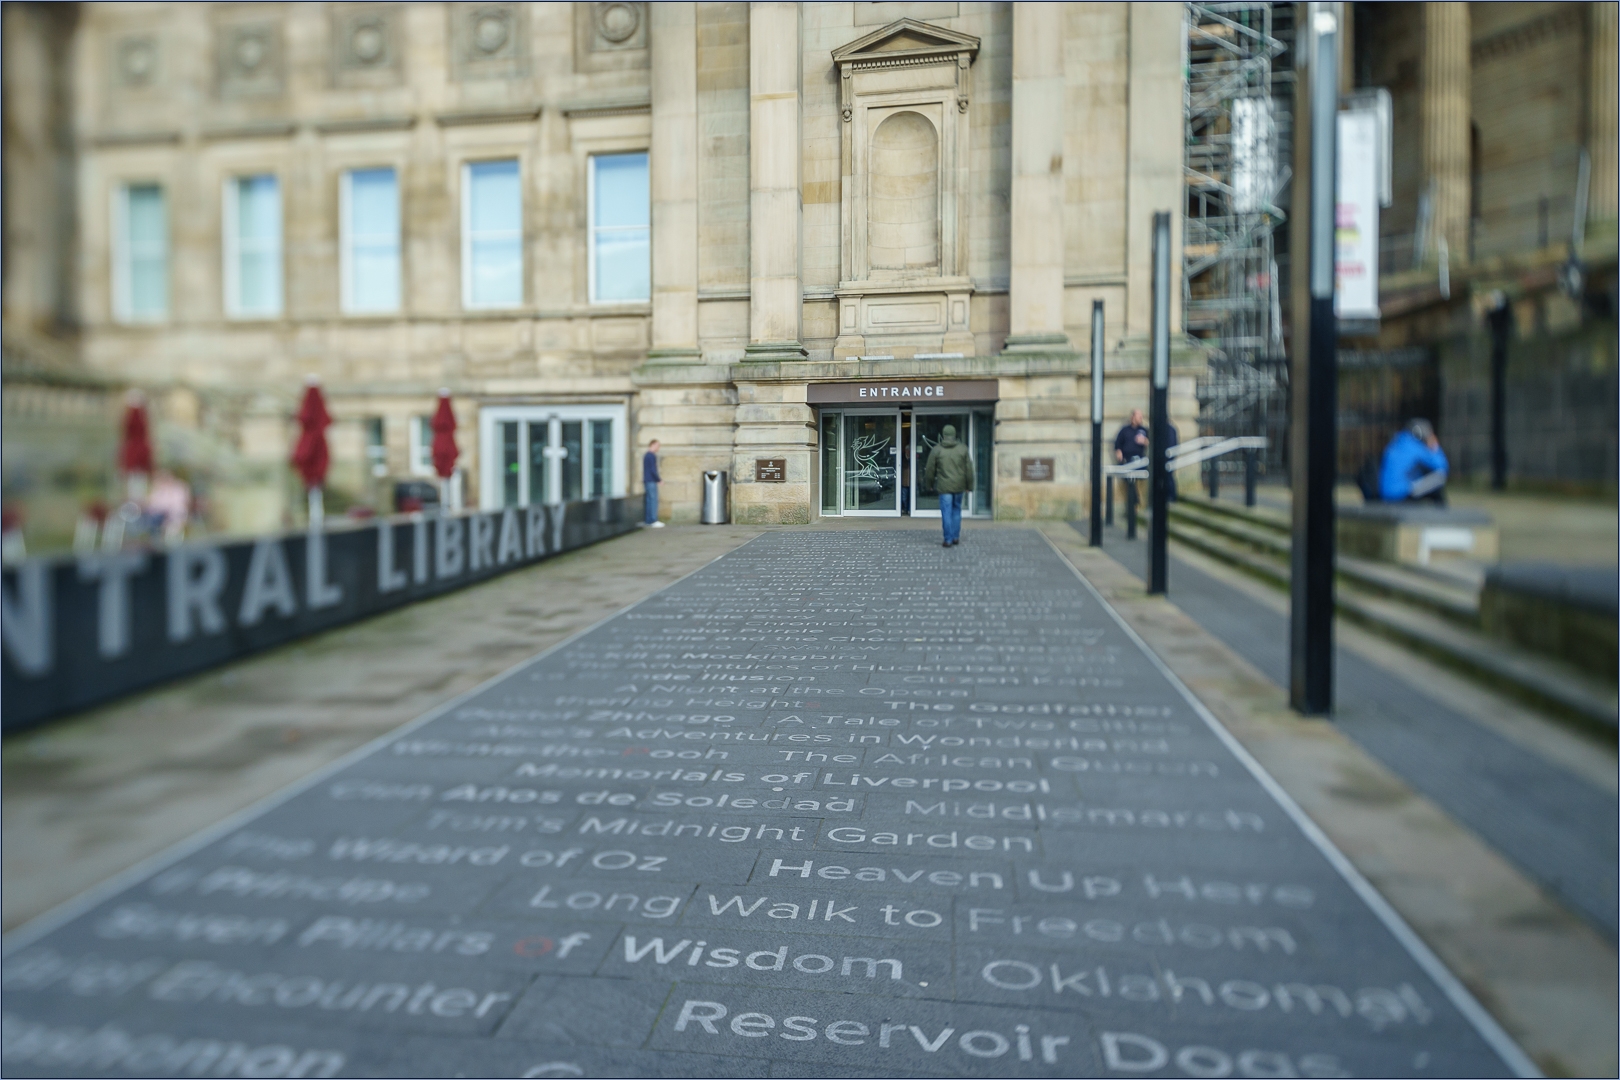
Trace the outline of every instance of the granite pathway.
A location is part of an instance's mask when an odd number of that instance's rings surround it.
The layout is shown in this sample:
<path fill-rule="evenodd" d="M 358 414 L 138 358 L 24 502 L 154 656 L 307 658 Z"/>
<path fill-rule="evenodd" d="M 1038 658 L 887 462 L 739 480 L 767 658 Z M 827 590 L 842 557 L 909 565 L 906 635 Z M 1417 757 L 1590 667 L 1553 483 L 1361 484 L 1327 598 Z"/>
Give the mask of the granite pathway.
<path fill-rule="evenodd" d="M 1443 696 L 1394 674 L 1342 647 L 1336 653 L 1336 724 L 1371 754 L 1514 862 L 1531 878 L 1587 920 L 1612 943 L 1616 940 L 1620 843 L 1614 794 L 1501 736 L 1448 704 Z M 1288 619 L 1171 553 L 1169 597 L 1182 610 L 1283 688 L 1288 684 Z M 1145 543 L 1125 541 L 1116 528 L 1105 531 L 1104 550 L 1137 576 L 1145 574 Z"/>
<path fill-rule="evenodd" d="M 996 530 L 942 551 L 930 530 L 774 532 L 6 940 L 3 1065 L 7 1075 L 475 1076 L 718 1075 L 1515 1075 L 1533 1066 L 1282 792 L 1034 530 Z"/>

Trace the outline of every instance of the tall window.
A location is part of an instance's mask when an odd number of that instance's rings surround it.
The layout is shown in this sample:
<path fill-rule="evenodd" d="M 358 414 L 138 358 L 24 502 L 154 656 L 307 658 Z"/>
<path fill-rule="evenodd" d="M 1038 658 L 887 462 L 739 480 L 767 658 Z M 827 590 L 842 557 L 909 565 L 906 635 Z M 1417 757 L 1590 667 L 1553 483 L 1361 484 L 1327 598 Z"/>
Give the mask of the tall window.
<path fill-rule="evenodd" d="M 340 196 L 342 284 L 343 311 L 351 313 L 397 312 L 400 302 L 400 223 L 398 185 L 395 171 L 391 167 L 348 171 L 343 174 Z"/>
<path fill-rule="evenodd" d="M 523 296 L 522 243 L 522 217 L 519 162 L 513 160 L 466 163 L 463 172 L 462 261 L 464 306 L 470 308 L 501 308 L 521 305 Z"/>
<path fill-rule="evenodd" d="M 431 416 L 412 416 L 408 430 L 408 454 L 411 472 L 417 475 L 431 476 L 435 474 L 432 458 L 433 432 L 431 428 Z"/>
<path fill-rule="evenodd" d="M 366 457 L 374 477 L 386 477 L 388 470 L 384 417 L 371 417 L 365 419 Z"/>
<path fill-rule="evenodd" d="M 590 219 L 589 259 L 590 295 L 591 302 L 644 301 L 650 299 L 650 207 L 647 153 L 595 155 L 589 159 Z"/>
<path fill-rule="evenodd" d="M 279 181 L 273 174 L 234 178 L 227 183 L 224 212 L 226 312 L 233 317 L 270 317 L 280 315 L 282 308 L 282 220 Z"/>
<path fill-rule="evenodd" d="M 125 184 L 118 190 L 115 208 L 115 252 L 113 289 L 115 317 L 124 322 L 150 322 L 166 319 L 168 312 L 168 244 L 166 204 L 163 188 L 156 184 Z"/>

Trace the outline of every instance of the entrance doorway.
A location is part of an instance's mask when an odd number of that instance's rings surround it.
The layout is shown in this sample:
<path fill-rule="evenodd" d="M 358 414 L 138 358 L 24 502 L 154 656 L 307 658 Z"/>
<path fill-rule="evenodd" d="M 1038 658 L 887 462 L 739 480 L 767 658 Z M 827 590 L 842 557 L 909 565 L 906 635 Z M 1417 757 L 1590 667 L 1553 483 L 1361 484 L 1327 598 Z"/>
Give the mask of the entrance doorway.
<path fill-rule="evenodd" d="M 561 503 L 622 495 L 625 490 L 625 420 L 622 406 L 512 406 L 483 408 L 480 418 L 484 462 L 481 505 L 487 508 Z"/>
<path fill-rule="evenodd" d="M 928 455 L 941 442 L 945 426 L 954 427 L 957 440 L 966 445 L 974 468 L 975 489 L 964 501 L 964 515 L 989 518 L 993 509 L 992 477 L 993 409 L 969 407 L 944 408 L 823 410 L 820 419 L 821 453 L 821 512 L 823 516 L 939 516 L 939 493 L 924 480 Z"/>

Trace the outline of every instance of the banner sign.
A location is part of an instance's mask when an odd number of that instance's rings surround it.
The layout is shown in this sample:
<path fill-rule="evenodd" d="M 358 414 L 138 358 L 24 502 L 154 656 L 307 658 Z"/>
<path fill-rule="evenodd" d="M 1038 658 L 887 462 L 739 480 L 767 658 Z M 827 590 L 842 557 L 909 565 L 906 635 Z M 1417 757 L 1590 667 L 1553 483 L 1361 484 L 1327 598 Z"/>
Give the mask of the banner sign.
<path fill-rule="evenodd" d="M 6 733 L 167 680 L 459 588 L 634 529 L 623 498 L 450 515 L 422 514 L 387 518 L 363 527 L 265 536 L 252 540 L 32 559 L 0 573 L 0 720 Z"/>
<path fill-rule="evenodd" d="M 1380 318 L 1378 285 L 1379 273 L 1379 234 L 1380 140 L 1378 115 L 1372 108 L 1338 112 L 1338 170 L 1335 232 L 1336 316 L 1348 320 L 1376 320 Z"/>

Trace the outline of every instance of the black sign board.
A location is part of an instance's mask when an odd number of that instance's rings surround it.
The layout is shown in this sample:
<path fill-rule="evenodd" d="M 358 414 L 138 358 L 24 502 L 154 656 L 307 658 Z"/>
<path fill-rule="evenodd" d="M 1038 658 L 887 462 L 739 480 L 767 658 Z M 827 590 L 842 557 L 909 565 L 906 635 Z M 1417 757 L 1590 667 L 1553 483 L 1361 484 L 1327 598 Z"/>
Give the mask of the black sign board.
<path fill-rule="evenodd" d="M 4 571 L 0 631 L 3 635 L 3 723 L 8 733 L 124 693 L 461 587 L 634 528 L 622 498 L 476 513 L 393 517 L 360 527 L 275 535 L 239 542 L 189 544 L 167 549 L 36 559 Z"/>
<path fill-rule="evenodd" d="M 755 482 L 786 482 L 786 459 L 755 459 Z"/>
<path fill-rule="evenodd" d="M 807 402 L 811 404 L 929 404 L 943 402 L 994 402 L 999 400 L 999 384 L 998 380 L 900 379 L 896 380 L 865 380 L 846 382 L 811 383 L 807 387 Z"/>
<path fill-rule="evenodd" d="M 171 855 L 121 888 L 12 934 L 5 960 L 5 1075 L 421 1075 L 1494 1076 L 1532 1068 L 1517 1048 L 1270 779 L 1033 530 L 1001 529 L 945 550 L 924 530 L 770 532 L 665 591 Z"/>
<path fill-rule="evenodd" d="M 1035 458 L 1022 458 L 1020 475 L 1023 482 L 1051 482 L 1055 476 L 1054 457 L 1037 457 Z"/>

